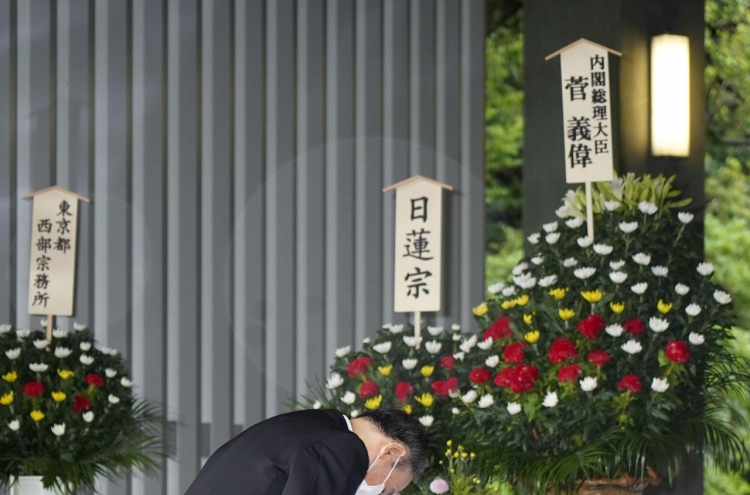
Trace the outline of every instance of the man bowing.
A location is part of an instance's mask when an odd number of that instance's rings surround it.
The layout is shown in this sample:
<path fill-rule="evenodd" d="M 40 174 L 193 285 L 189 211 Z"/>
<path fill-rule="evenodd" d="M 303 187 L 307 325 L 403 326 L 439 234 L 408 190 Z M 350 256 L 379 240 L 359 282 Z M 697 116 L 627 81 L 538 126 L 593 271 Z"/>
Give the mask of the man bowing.
<path fill-rule="evenodd" d="M 185 495 L 370 495 L 398 493 L 423 472 L 427 463 L 427 438 L 423 428 L 403 411 L 387 409 L 365 413 L 352 420 L 337 410 L 310 410 L 294 412 L 274 417 L 252 426 L 217 450 L 209 459 Z"/>

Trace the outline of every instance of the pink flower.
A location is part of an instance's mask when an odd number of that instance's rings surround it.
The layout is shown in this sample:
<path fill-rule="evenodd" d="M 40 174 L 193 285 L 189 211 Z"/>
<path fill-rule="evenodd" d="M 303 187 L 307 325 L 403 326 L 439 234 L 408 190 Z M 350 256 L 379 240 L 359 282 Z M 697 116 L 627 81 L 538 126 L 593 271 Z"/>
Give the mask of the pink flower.
<path fill-rule="evenodd" d="M 448 492 L 450 488 L 448 482 L 440 478 L 437 478 L 431 482 L 429 487 L 431 492 L 440 495 Z"/>

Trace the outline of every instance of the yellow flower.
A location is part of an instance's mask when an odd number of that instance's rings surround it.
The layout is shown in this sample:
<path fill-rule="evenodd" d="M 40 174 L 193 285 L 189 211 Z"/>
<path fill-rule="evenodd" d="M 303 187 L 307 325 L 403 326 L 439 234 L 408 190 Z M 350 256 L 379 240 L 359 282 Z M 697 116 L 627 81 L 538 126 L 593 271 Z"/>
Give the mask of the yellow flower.
<path fill-rule="evenodd" d="M 564 309 L 560 308 L 558 313 L 561 319 L 565 321 L 569 320 L 575 316 L 575 311 L 571 309 Z"/>
<path fill-rule="evenodd" d="M 44 419 L 45 415 L 42 411 L 38 410 L 32 410 L 30 414 L 31 418 L 36 422 L 38 422 Z"/>
<path fill-rule="evenodd" d="M 459 453 L 457 452 L 456 451 L 453 455 L 454 458 L 458 458 L 459 457 Z"/>
<path fill-rule="evenodd" d="M 415 400 L 425 407 L 431 407 L 433 404 L 434 400 L 433 396 L 429 393 L 425 393 L 420 396 L 414 396 Z"/>
<path fill-rule="evenodd" d="M 0 397 L 0 404 L 3 405 L 8 406 L 13 403 L 14 397 L 14 395 L 12 391 L 10 391 Z"/>
<path fill-rule="evenodd" d="M 60 377 L 64 380 L 66 380 L 71 377 L 74 376 L 74 372 L 70 370 L 58 370 L 57 372 Z"/>
<path fill-rule="evenodd" d="M 4 380 L 9 383 L 12 383 L 16 381 L 17 377 L 17 373 L 15 371 L 11 371 L 1 376 Z"/>
<path fill-rule="evenodd" d="M 599 290 L 592 291 L 582 291 L 581 294 L 585 300 L 592 304 L 600 301 L 604 294 Z"/>
<path fill-rule="evenodd" d="M 412 409 L 410 405 L 405 405 L 403 408 L 404 411 L 409 415 L 411 415 L 412 411 Z"/>
<path fill-rule="evenodd" d="M 379 408 L 382 402 L 382 395 L 380 395 L 376 397 L 373 397 L 367 400 L 364 405 L 365 407 L 366 408 L 370 410 L 374 410 Z"/>
<path fill-rule="evenodd" d="M 430 365 L 426 365 L 421 368 L 421 373 L 424 377 L 428 377 L 432 375 L 434 371 L 434 366 Z"/>
<path fill-rule="evenodd" d="M 470 455 L 470 458 L 473 459 L 476 457 L 476 454 L 472 452 Z"/>
<path fill-rule="evenodd" d="M 660 299 L 657 305 L 657 308 L 659 312 L 663 314 L 667 314 L 672 308 L 672 303 L 666 303 L 662 300 Z"/>
<path fill-rule="evenodd" d="M 465 459 L 466 457 L 467 459 L 468 455 L 466 452 L 462 452 L 464 453 L 461 453 L 461 458 Z"/>
<path fill-rule="evenodd" d="M 524 314 L 523 316 L 523 320 L 525 324 L 530 325 L 532 324 L 533 316 L 530 314 Z"/>
<path fill-rule="evenodd" d="M 530 298 L 528 294 L 525 294 L 520 296 L 514 301 L 520 306 L 524 306 L 529 303 Z"/>
<path fill-rule="evenodd" d="M 446 445 L 450 447 L 452 445 L 452 441 L 450 438 L 446 443 Z"/>
<path fill-rule="evenodd" d="M 532 344 L 537 342 L 539 339 L 540 335 L 539 331 L 535 330 L 527 333 L 526 333 L 524 337 L 527 342 Z"/>
<path fill-rule="evenodd" d="M 567 292 L 567 289 L 560 288 L 556 288 L 549 291 L 549 294 L 557 300 L 562 300 L 565 296 Z"/>
<path fill-rule="evenodd" d="M 61 391 L 56 391 L 51 394 L 54 401 L 59 403 L 60 402 L 64 401 L 66 397 L 65 393 Z"/>
<path fill-rule="evenodd" d="M 517 300 L 506 300 L 501 303 L 501 307 L 506 310 L 509 309 L 514 308 L 517 304 Z"/>
<path fill-rule="evenodd" d="M 488 307 L 486 303 L 487 302 L 484 302 L 478 306 L 473 308 L 473 312 L 475 315 L 480 317 L 485 315 L 488 311 Z"/>
<path fill-rule="evenodd" d="M 610 306 L 612 310 L 615 314 L 619 314 L 623 312 L 625 308 L 625 303 L 618 303 L 612 302 L 611 301 Z"/>
<path fill-rule="evenodd" d="M 390 364 L 386 366 L 380 366 L 379 365 L 378 370 L 382 376 L 386 377 L 389 376 L 392 370 L 393 366 L 394 365 Z"/>

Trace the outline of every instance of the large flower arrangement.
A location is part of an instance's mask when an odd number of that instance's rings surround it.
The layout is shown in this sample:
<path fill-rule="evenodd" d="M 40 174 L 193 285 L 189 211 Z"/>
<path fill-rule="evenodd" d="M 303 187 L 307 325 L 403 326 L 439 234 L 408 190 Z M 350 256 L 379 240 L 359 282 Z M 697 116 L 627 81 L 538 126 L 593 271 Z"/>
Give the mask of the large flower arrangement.
<path fill-rule="evenodd" d="M 727 393 L 750 391 L 747 363 L 730 353 L 724 343 L 731 338 L 731 297 L 711 281 L 712 265 L 698 262 L 693 235 L 688 226 L 694 215 L 673 211 L 687 203 L 674 201 L 679 194 L 671 188 L 672 180 L 628 177 L 609 184 L 599 184 L 594 198 L 595 240 L 587 237 L 582 193 L 570 193 L 558 213 L 562 220 L 543 225 L 544 231 L 529 237 L 533 249 L 514 270 L 512 282 L 489 287 L 495 295 L 474 310 L 483 331 L 480 341 L 486 344 L 466 355 L 465 362 L 472 367 L 469 377 L 487 407 L 474 409 L 471 405 L 455 419 L 483 428 L 487 433 L 483 439 L 503 476 L 537 493 L 555 489 L 573 490 L 579 480 L 627 476 L 644 480 L 650 468 L 673 476 L 685 452 L 709 452 L 720 466 L 730 469 L 747 458 L 746 448 L 733 430 L 724 399 Z"/>
<path fill-rule="evenodd" d="M 135 398 L 122 358 L 112 349 L 98 348 L 90 332 L 78 324 L 72 334 L 61 330 L 53 330 L 51 343 L 47 341 L 42 331 L 12 330 L 11 325 L 1 325 L 0 333 L 0 484 L 9 484 L 14 477 L 29 475 L 41 476 L 45 486 L 67 491 L 88 487 L 93 490 L 96 476 L 115 477 L 125 472 L 148 471 L 156 466 L 159 455 L 158 419 L 152 408 Z"/>

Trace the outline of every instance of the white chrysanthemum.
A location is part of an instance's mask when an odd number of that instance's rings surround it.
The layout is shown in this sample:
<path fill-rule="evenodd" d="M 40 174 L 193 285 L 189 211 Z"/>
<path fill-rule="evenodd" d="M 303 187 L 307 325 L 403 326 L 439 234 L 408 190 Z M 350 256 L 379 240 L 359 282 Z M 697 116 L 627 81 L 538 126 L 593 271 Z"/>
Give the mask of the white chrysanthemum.
<path fill-rule="evenodd" d="M 565 219 L 565 218 L 573 215 L 573 211 L 569 204 L 567 202 L 555 210 L 555 213 L 558 218 Z"/>
<path fill-rule="evenodd" d="M 93 422 L 95 416 L 93 412 L 89 411 L 85 413 L 82 416 L 85 422 L 89 423 Z"/>
<path fill-rule="evenodd" d="M 609 276 L 611 280 L 615 283 L 620 284 L 624 282 L 627 278 L 628 276 L 625 272 L 615 271 L 611 272 Z"/>
<path fill-rule="evenodd" d="M 495 355 L 493 355 L 488 357 L 485 361 L 486 366 L 490 368 L 494 368 L 495 367 L 499 364 L 500 360 L 499 356 Z"/>
<path fill-rule="evenodd" d="M 592 237 L 586 237 L 578 238 L 577 241 L 578 245 L 583 248 L 586 248 L 592 245 L 594 241 Z"/>
<path fill-rule="evenodd" d="M 684 224 L 688 224 L 694 219 L 694 215 L 688 212 L 679 212 L 678 215 L 678 219 Z"/>
<path fill-rule="evenodd" d="M 622 350 L 632 355 L 642 352 L 642 345 L 638 341 L 634 340 L 629 340 L 621 346 Z"/>
<path fill-rule="evenodd" d="M 94 360 L 94 358 L 85 354 L 80 356 L 80 362 L 85 365 L 89 365 L 93 364 Z"/>
<path fill-rule="evenodd" d="M 405 336 L 404 335 L 403 340 L 406 345 L 410 347 L 416 347 L 422 343 L 423 337 L 421 336 Z"/>
<path fill-rule="evenodd" d="M 528 270 L 529 266 L 527 263 L 523 262 L 524 263 L 520 263 L 513 268 L 512 273 L 515 276 L 519 276 L 523 274 L 524 272 Z"/>
<path fill-rule="evenodd" d="M 363 345 L 369 345 L 371 343 L 371 339 L 368 337 L 367 337 L 363 339 L 362 342 Z"/>
<path fill-rule="evenodd" d="M 478 347 L 483 350 L 487 350 L 491 348 L 493 344 L 493 338 L 491 337 L 487 337 L 486 339 L 477 343 Z"/>
<path fill-rule="evenodd" d="M 596 377 L 586 377 L 579 381 L 581 388 L 584 392 L 588 392 L 592 391 L 597 388 L 598 383 Z"/>
<path fill-rule="evenodd" d="M 113 405 L 118 404 L 120 401 L 119 397 L 116 396 L 112 394 L 111 393 L 108 397 L 108 402 Z"/>
<path fill-rule="evenodd" d="M 608 245 L 602 244 L 595 244 L 593 248 L 596 253 L 602 255 L 609 255 L 613 251 L 613 247 Z"/>
<path fill-rule="evenodd" d="M 17 359 L 20 356 L 21 352 L 21 348 L 16 348 L 8 350 L 5 353 L 8 358 L 8 359 L 13 360 Z"/>
<path fill-rule="evenodd" d="M 453 354 L 454 359 L 461 361 L 463 361 L 465 357 L 465 352 L 457 352 Z"/>
<path fill-rule="evenodd" d="M 474 390 L 469 390 L 469 391 L 461 397 L 462 401 L 467 404 L 473 403 L 477 398 L 477 392 Z"/>
<path fill-rule="evenodd" d="M 8 333 L 12 330 L 12 325 L 10 324 L 3 324 L 1 325 L 0 326 L 0 335 Z"/>
<path fill-rule="evenodd" d="M 47 320 L 48 319 L 44 318 L 40 320 L 40 325 L 42 328 L 46 328 L 47 326 Z"/>
<path fill-rule="evenodd" d="M 356 399 L 356 395 L 352 392 L 351 391 L 347 391 L 341 399 L 341 401 L 348 405 L 350 405 L 354 403 Z"/>
<path fill-rule="evenodd" d="M 578 278 L 582 280 L 588 279 L 596 273 L 596 269 L 592 267 L 585 267 L 574 270 L 574 275 Z"/>
<path fill-rule="evenodd" d="M 15 432 L 19 430 L 20 428 L 20 421 L 18 420 L 12 420 L 12 421 L 8 423 L 8 427 L 10 430 Z"/>
<path fill-rule="evenodd" d="M 452 340 L 455 342 L 457 342 L 461 340 L 461 335 L 457 333 L 452 336 Z"/>
<path fill-rule="evenodd" d="M 350 353 L 352 347 L 348 346 L 343 346 L 345 347 L 337 348 L 335 352 L 335 353 L 337 357 L 342 358 L 346 356 Z"/>
<path fill-rule="evenodd" d="M 714 272 L 715 268 L 713 264 L 703 262 L 705 263 L 700 263 L 697 268 L 697 270 L 701 275 L 705 276 L 709 276 Z"/>
<path fill-rule="evenodd" d="M 415 358 L 407 358 L 402 361 L 402 366 L 407 370 L 411 370 L 415 368 L 417 364 L 418 360 Z"/>
<path fill-rule="evenodd" d="M 547 393 L 543 401 L 542 405 L 545 407 L 550 408 L 555 408 L 559 401 L 558 396 L 556 392 L 550 392 L 548 393 Z"/>
<path fill-rule="evenodd" d="M 455 332 L 459 332 L 461 330 L 461 326 L 458 324 L 453 323 L 451 327 L 451 330 Z"/>
<path fill-rule="evenodd" d="M 322 406 L 321 402 L 316 400 L 313 404 L 312 407 L 312 408 L 317 410 L 322 408 Z"/>
<path fill-rule="evenodd" d="M 32 363 L 28 365 L 32 372 L 38 373 L 46 372 L 49 366 L 47 364 L 41 363 Z"/>
<path fill-rule="evenodd" d="M 533 245 L 534 245 L 538 244 L 540 239 L 541 235 L 540 233 L 535 233 L 527 237 L 527 240 Z"/>
<path fill-rule="evenodd" d="M 429 427 L 433 424 L 434 420 L 434 417 L 430 415 L 424 415 L 426 416 L 422 416 L 419 418 L 419 422 L 425 427 Z"/>
<path fill-rule="evenodd" d="M 23 339 L 28 338 L 32 332 L 28 329 L 20 329 L 15 331 L 18 338 Z"/>
<path fill-rule="evenodd" d="M 51 428 L 51 430 L 55 436 L 60 437 L 64 435 L 66 430 L 66 426 L 63 422 L 63 424 L 54 424 Z"/>
<path fill-rule="evenodd" d="M 559 226 L 557 221 L 549 223 L 543 225 L 543 229 L 548 233 L 552 233 L 557 231 Z"/>
<path fill-rule="evenodd" d="M 620 202 L 612 200 L 608 201 L 606 201 L 604 205 L 606 210 L 611 212 L 616 210 L 616 209 L 620 207 Z"/>
<path fill-rule="evenodd" d="M 654 204 L 650 202 L 644 201 L 643 201 L 639 203 L 638 207 L 641 212 L 645 214 L 651 215 L 655 214 L 658 210 L 658 207 Z"/>
<path fill-rule="evenodd" d="M 123 387 L 128 388 L 129 388 L 132 386 L 132 382 L 126 377 L 122 377 L 120 381 L 120 383 Z"/>
<path fill-rule="evenodd" d="M 399 324 L 397 325 L 391 325 L 389 329 L 392 334 L 398 334 L 402 333 L 404 329 L 404 325 L 403 324 Z"/>
<path fill-rule="evenodd" d="M 563 261 L 563 265 L 567 268 L 570 268 L 575 266 L 579 263 L 578 262 L 575 258 L 572 257 L 568 258 Z"/>
<path fill-rule="evenodd" d="M 458 408 L 454 407 L 451 411 L 453 415 L 457 415 L 460 414 L 460 410 Z"/>
<path fill-rule="evenodd" d="M 667 330 L 669 326 L 669 322 L 665 319 L 656 317 L 651 317 L 649 320 L 649 328 L 656 333 L 661 333 Z"/>
<path fill-rule="evenodd" d="M 530 272 L 528 273 L 524 273 L 517 276 L 514 276 L 513 279 L 514 283 L 519 286 L 525 282 L 533 278 L 532 274 Z"/>
<path fill-rule="evenodd" d="M 464 340 L 460 346 L 460 349 L 464 352 L 468 353 L 477 343 L 477 337 L 478 336 L 474 335 L 468 339 Z"/>
<path fill-rule="evenodd" d="M 615 271 L 619 270 L 625 265 L 625 261 L 623 260 L 616 260 L 618 261 L 614 261 L 610 262 L 610 268 Z"/>
<path fill-rule="evenodd" d="M 86 352 L 90 350 L 92 346 L 92 343 L 90 342 L 81 342 L 79 347 L 82 351 Z"/>
<path fill-rule="evenodd" d="M 584 220 L 583 219 L 578 217 L 574 217 L 566 221 L 566 225 L 570 228 L 575 229 L 580 227 L 584 224 Z"/>
<path fill-rule="evenodd" d="M 117 373 L 114 369 L 108 368 L 105 371 L 106 376 L 111 379 L 112 378 L 114 378 L 117 374 Z"/>
<path fill-rule="evenodd" d="M 60 329 L 53 329 L 52 334 L 53 338 L 60 339 L 65 338 L 67 335 L 67 331 Z"/>
<path fill-rule="evenodd" d="M 496 294 L 500 293 L 505 286 L 505 284 L 503 283 L 494 283 L 496 284 L 489 285 L 487 288 L 488 292 L 492 294 Z"/>
<path fill-rule="evenodd" d="M 689 335 L 689 342 L 694 345 L 699 346 L 697 345 L 702 345 L 705 341 L 705 339 L 703 335 L 698 333 L 692 332 Z"/>
<path fill-rule="evenodd" d="M 542 287 L 546 288 L 551 286 L 556 283 L 558 278 L 557 275 L 551 275 L 543 278 L 539 280 L 538 284 Z"/>
<path fill-rule="evenodd" d="M 493 405 L 494 404 L 494 400 L 493 396 L 489 394 L 485 394 L 479 399 L 478 406 L 480 408 L 487 408 Z"/>
<path fill-rule="evenodd" d="M 36 349 L 41 350 L 45 349 L 48 345 L 48 341 L 45 339 L 37 339 L 33 341 L 33 344 Z"/>
<path fill-rule="evenodd" d="M 606 333 L 613 337 L 617 337 L 621 336 L 624 330 L 624 328 L 619 324 L 611 324 L 605 328 Z"/>
<path fill-rule="evenodd" d="M 638 264 L 643 265 L 645 266 L 649 264 L 651 260 L 651 256 L 647 254 L 643 253 L 638 253 L 634 255 L 633 254 L 632 259 Z"/>
<path fill-rule="evenodd" d="M 522 410 L 522 405 L 516 402 L 512 402 L 507 404 L 506 408 L 509 414 L 511 415 L 515 415 L 521 412 Z"/>
<path fill-rule="evenodd" d="M 389 352 L 391 350 L 392 346 L 392 342 L 388 341 L 384 342 L 382 342 L 373 346 L 373 350 L 381 354 L 385 354 Z"/>
<path fill-rule="evenodd" d="M 525 290 L 528 290 L 536 286 L 537 281 L 536 278 L 530 277 L 529 278 L 525 278 L 519 281 L 518 286 Z"/>
<path fill-rule="evenodd" d="M 87 328 L 85 324 L 81 324 L 77 322 L 74 322 L 73 327 L 75 331 L 79 331 L 79 332 L 84 330 Z"/>
<path fill-rule="evenodd" d="M 442 334 L 444 329 L 440 326 L 428 326 L 427 329 L 429 334 L 434 337 L 438 336 Z"/>
<path fill-rule="evenodd" d="M 688 305 L 685 310 L 688 315 L 693 317 L 697 316 L 701 313 L 702 309 L 698 304 L 693 303 L 693 304 Z"/>
<path fill-rule="evenodd" d="M 54 353 L 57 358 L 62 359 L 67 357 L 72 353 L 71 349 L 63 347 L 56 347 Z"/>
<path fill-rule="evenodd" d="M 677 284 L 675 287 L 675 292 L 680 295 L 685 295 L 689 293 L 691 289 L 687 286 L 683 284 Z"/>
<path fill-rule="evenodd" d="M 668 276 L 669 271 L 667 267 L 663 266 L 655 266 L 651 268 L 653 274 L 658 277 L 664 277 Z"/>
<path fill-rule="evenodd" d="M 106 355 L 115 356 L 117 355 L 118 351 L 114 349 L 107 347 L 105 347 L 101 349 L 101 352 Z"/>
<path fill-rule="evenodd" d="M 330 375 L 327 381 L 326 387 L 331 390 L 336 389 L 344 383 L 344 379 L 342 377 L 339 373 L 334 372 L 330 374 Z"/>
<path fill-rule="evenodd" d="M 439 353 L 442 347 L 441 343 L 435 340 L 428 342 L 425 345 L 426 350 L 431 354 L 435 354 Z"/>
<path fill-rule="evenodd" d="M 548 234 L 545 238 L 546 242 L 551 245 L 553 245 L 557 243 L 560 238 L 561 234 L 559 232 L 555 232 L 555 233 Z"/>
<path fill-rule="evenodd" d="M 638 222 L 621 222 L 619 225 L 620 230 L 624 232 L 625 233 L 631 233 L 637 230 L 638 226 Z"/>
<path fill-rule="evenodd" d="M 358 417 L 360 415 L 360 411 L 357 409 L 353 409 L 350 413 L 350 417 L 353 419 Z"/>
<path fill-rule="evenodd" d="M 714 299 L 720 304 L 724 305 L 728 304 L 732 302 L 732 298 L 731 297 L 728 293 L 718 290 L 716 290 L 713 295 Z"/>
<path fill-rule="evenodd" d="M 645 282 L 641 282 L 643 283 L 639 283 L 632 286 L 631 289 L 634 293 L 641 295 L 645 293 L 649 285 Z"/>
<path fill-rule="evenodd" d="M 670 386 L 666 378 L 659 378 L 655 377 L 652 381 L 651 388 L 654 391 L 658 393 L 662 393 L 666 391 Z"/>
<path fill-rule="evenodd" d="M 448 393 L 449 397 L 454 399 L 460 397 L 461 395 L 459 390 L 457 389 L 450 389 Z"/>
<path fill-rule="evenodd" d="M 540 264 L 544 263 L 544 257 L 542 256 L 537 256 L 531 259 L 532 263 L 536 265 L 542 265 Z"/>
<path fill-rule="evenodd" d="M 511 286 L 504 288 L 502 291 L 503 296 L 508 297 L 512 295 L 516 292 L 516 288 L 514 286 Z"/>

